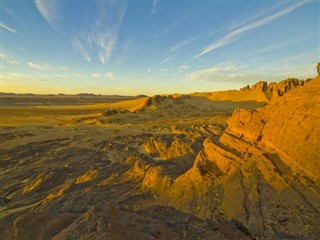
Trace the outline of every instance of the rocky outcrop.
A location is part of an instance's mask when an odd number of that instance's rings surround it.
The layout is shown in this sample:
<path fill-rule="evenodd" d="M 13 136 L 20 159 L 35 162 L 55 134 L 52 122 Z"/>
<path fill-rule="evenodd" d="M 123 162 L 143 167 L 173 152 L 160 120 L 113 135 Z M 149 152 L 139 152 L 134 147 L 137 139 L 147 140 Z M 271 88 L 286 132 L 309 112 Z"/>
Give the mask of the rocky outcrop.
<path fill-rule="evenodd" d="M 305 81 L 292 78 L 289 78 L 289 79 L 281 81 L 276 85 L 274 84 L 269 87 L 268 85 L 267 93 L 269 90 L 269 93 L 273 93 L 278 96 L 283 96 L 283 95 L 291 90 L 304 85 L 304 82 Z"/>
<path fill-rule="evenodd" d="M 282 158 L 278 153 L 263 150 L 258 143 L 243 137 L 239 138 L 238 134 L 233 135 L 227 131 L 217 141 L 211 138 L 206 138 L 202 144 L 202 148 L 195 157 L 193 166 L 184 173 L 174 172 L 175 166 L 166 161 L 165 166 L 162 162 L 140 160 L 136 161 L 131 171 L 138 172 L 142 182 L 142 189 L 153 193 L 161 204 L 172 206 L 183 212 L 191 213 L 202 219 L 227 220 L 232 222 L 243 231 L 249 233 L 253 238 L 276 239 L 286 236 L 291 239 L 300 238 L 307 236 L 311 239 L 316 239 L 319 221 L 309 220 L 314 216 L 319 216 L 317 199 L 320 199 L 316 184 L 306 178 L 304 183 Z M 305 224 L 309 224 L 311 228 L 305 228 Z M 297 223 L 297 218 L 302 223 Z"/>
<path fill-rule="evenodd" d="M 177 135 L 163 135 L 159 137 L 155 138 L 151 138 L 144 146 L 145 151 L 153 157 L 159 157 L 165 159 L 173 159 L 178 158 L 184 156 L 188 154 L 194 154 L 200 146 L 195 141 L 195 143 L 190 139 L 186 138 L 184 134 L 179 134 Z"/>
<path fill-rule="evenodd" d="M 304 85 L 305 81 L 304 80 L 300 80 L 293 78 L 288 78 L 287 80 L 283 80 L 278 83 L 274 82 L 270 82 L 269 84 L 265 81 L 261 81 L 251 86 L 251 87 L 248 85 L 240 89 L 242 91 L 256 91 L 263 92 L 270 95 L 269 96 L 270 98 L 282 96 L 291 90 Z"/>
<path fill-rule="evenodd" d="M 167 108 L 178 104 L 182 104 L 184 103 L 183 99 L 185 98 L 183 97 L 176 97 L 176 98 L 171 95 L 166 96 L 156 95 L 155 96 L 146 98 L 145 102 L 140 106 L 141 107 L 136 108 L 135 112 L 141 112 L 147 110 L 160 110 L 167 109 Z"/>
<path fill-rule="evenodd" d="M 246 110 L 240 109 L 235 111 L 232 116 L 228 121 L 228 131 L 239 136 L 242 136 L 250 141 L 258 141 L 266 146 L 276 150 L 281 154 L 288 165 L 302 172 L 308 177 L 315 181 L 319 181 L 320 160 L 320 153 L 318 149 L 320 145 L 320 129 L 317 123 L 320 113 L 320 99 L 319 95 L 320 89 L 320 79 L 319 77 L 307 83 L 305 87 L 297 89 L 287 94 L 282 99 L 276 99 L 267 106 L 261 109 L 255 110 Z M 298 86 L 302 83 L 294 79 L 288 81 L 278 83 L 278 89 L 285 89 Z"/>
<path fill-rule="evenodd" d="M 303 87 L 291 91 L 283 97 L 275 99 L 268 105 L 260 109 L 255 110 L 241 109 L 236 110 L 228 121 L 228 127 L 218 139 L 208 137 L 202 142 L 202 146 L 198 151 L 191 168 L 184 172 L 173 171 L 172 165 L 162 165 L 156 162 L 141 175 L 142 181 L 142 188 L 153 193 L 162 204 L 172 206 L 181 211 L 194 214 L 201 218 L 226 219 L 248 232 L 253 238 L 272 239 L 280 239 L 284 237 L 291 239 L 307 237 L 311 239 L 317 239 L 319 220 L 310 220 L 319 217 L 319 206 L 320 194 L 318 189 L 320 168 L 319 163 L 320 128 L 316 123 L 320 115 L 320 100 L 318 96 L 320 78 L 311 81 Z M 260 84 L 259 90 L 264 88 L 265 84 Z"/>
<path fill-rule="evenodd" d="M 220 146 L 211 139 L 208 138 L 203 141 L 203 147 L 202 151 L 198 154 L 194 164 L 195 168 L 199 169 L 201 175 L 204 175 L 208 173 L 213 174 L 216 176 L 223 174 L 231 175 L 239 165 L 242 161 L 236 153 L 229 151 L 222 146 Z"/>
<path fill-rule="evenodd" d="M 243 137 L 252 141 L 257 141 L 261 140 L 261 136 L 263 129 L 265 125 L 265 121 L 263 119 L 263 113 L 256 111 L 258 110 L 242 109 L 236 109 L 233 114 L 231 118 L 228 119 L 227 123 L 229 127 L 229 130 L 236 134 L 240 137 Z"/>
<path fill-rule="evenodd" d="M 266 81 L 261 81 L 251 86 L 251 90 L 254 91 L 260 91 L 265 92 L 267 91 L 267 87 L 268 85 Z"/>

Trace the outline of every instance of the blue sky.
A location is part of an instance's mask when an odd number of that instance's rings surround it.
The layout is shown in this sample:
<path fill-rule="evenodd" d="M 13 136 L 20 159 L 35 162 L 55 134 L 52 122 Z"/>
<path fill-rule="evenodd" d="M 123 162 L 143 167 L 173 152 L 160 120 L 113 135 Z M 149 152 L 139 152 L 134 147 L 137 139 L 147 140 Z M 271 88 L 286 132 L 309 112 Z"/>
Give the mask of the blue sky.
<path fill-rule="evenodd" d="M 277 81 L 291 77 L 303 79 L 314 77 L 316 73 L 315 66 L 320 54 L 320 1 L 175 1 L 155 0 L 107 1 L 72 1 L 68 0 L 52 1 L 31 1 L 2 0 L 1 5 L 1 92 L 36 93 L 73 93 L 86 92 L 90 93 L 131 95 L 140 94 L 208 92 L 217 90 L 236 89 L 260 80 Z"/>

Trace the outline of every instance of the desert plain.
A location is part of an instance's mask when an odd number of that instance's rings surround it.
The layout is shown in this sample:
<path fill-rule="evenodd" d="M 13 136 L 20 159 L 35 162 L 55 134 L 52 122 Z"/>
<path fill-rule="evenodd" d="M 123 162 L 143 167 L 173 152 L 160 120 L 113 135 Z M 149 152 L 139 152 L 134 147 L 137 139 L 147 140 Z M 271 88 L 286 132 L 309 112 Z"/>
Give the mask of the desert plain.
<path fill-rule="evenodd" d="M 320 235 L 320 156 L 319 152 L 320 134 L 320 77 L 305 81 L 290 78 L 274 84 L 263 82 L 237 90 L 201 93 L 127 97 L 90 95 L 33 95 L 1 94 L 0 225 L 1 239 L 318 239 Z"/>

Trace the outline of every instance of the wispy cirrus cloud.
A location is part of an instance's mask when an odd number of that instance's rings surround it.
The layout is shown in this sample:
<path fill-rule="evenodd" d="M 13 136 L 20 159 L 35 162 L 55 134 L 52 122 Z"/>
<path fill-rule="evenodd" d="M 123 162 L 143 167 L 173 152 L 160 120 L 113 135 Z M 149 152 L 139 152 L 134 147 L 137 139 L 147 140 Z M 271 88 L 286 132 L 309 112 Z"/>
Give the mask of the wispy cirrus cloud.
<path fill-rule="evenodd" d="M 244 33 L 262 26 L 279 18 L 290 13 L 291 12 L 307 3 L 308 2 L 302 1 L 300 2 L 296 2 L 290 5 L 283 9 L 263 18 L 261 18 L 253 22 L 247 24 L 243 26 L 237 28 L 226 34 L 221 38 L 209 45 L 203 49 L 196 55 L 192 58 L 198 58 L 214 50 L 230 44 L 235 41 L 242 37 Z"/>
<path fill-rule="evenodd" d="M 71 80 L 73 79 L 69 76 L 61 74 L 56 74 L 53 76 L 61 79 Z"/>
<path fill-rule="evenodd" d="M 151 15 L 153 15 L 157 12 L 158 8 L 157 4 L 158 6 L 158 1 L 157 0 L 153 0 L 152 5 L 150 12 Z"/>
<path fill-rule="evenodd" d="M 247 66 L 243 64 L 235 64 L 231 62 L 225 62 L 227 63 L 222 63 L 215 66 L 197 71 L 190 74 L 186 77 L 186 81 L 207 82 L 217 82 L 240 81 L 245 80 L 247 81 L 253 78 L 254 78 L 258 77 L 261 69 L 257 69 L 253 71 L 248 70 Z"/>
<path fill-rule="evenodd" d="M 7 7 L 2 4 L 1 7 L 4 11 L 10 15 L 15 18 L 17 18 L 17 15 Z"/>
<path fill-rule="evenodd" d="M 109 79 L 114 80 L 116 79 L 113 73 L 111 72 L 107 72 L 106 75 Z"/>
<path fill-rule="evenodd" d="M 45 20 L 47 21 L 50 26 L 56 29 L 57 29 L 57 24 L 60 20 L 61 16 L 60 15 L 58 3 L 57 1 L 50 1 L 38 0 L 33 1 L 35 2 L 36 7 Z"/>
<path fill-rule="evenodd" d="M 265 63 L 265 66 L 270 69 L 272 69 L 278 65 L 283 65 L 287 64 L 292 65 L 298 65 L 301 63 L 308 63 L 313 64 L 313 70 L 315 73 L 315 63 L 319 61 L 319 47 L 315 47 L 317 48 L 312 48 L 301 52 L 299 53 L 292 54 L 291 56 L 285 56 L 281 58 L 277 59 L 277 61 L 273 61 L 268 63 Z"/>
<path fill-rule="evenodd" d="M 267 46 L 261 48 L 251 53 L 250 54 L 250 55 L 254 54 L 258 54 L 272 52 L 280 49 L 287 48 L 291 46 L 310 39 L 315 36 L 313 35 L 305 35 L 303 36 L 298 36 L 285 42 L 279 43 L 272 43 Z"/>
<path fill-rule="evenodd" d="M 157 65 L 160 66 L 165 64 L 168 63 L 168 62 L 173 60 L 173 58 L 174 57 L 170 56 L 165 58 L 159 62 L 158 63 Z"/>
<path fill-rule="evenodd" d="M 186 81 L 205 82 L 225 83 L 229 82 L 238 83 L 246 83 L 250 82 L 253 83 L 262 79 L 268 81 L 279 81 L 291 77 L 302 79 L 311 78 L 316 75 L 315 63 L 319 60 L 318 48 L 313 48 L 308 50 L 278 59 L 277 61 L 271 60 L 267 62 L 265 60 L 261 63 L 250 64 L 236 63 L 230 61 L 218 64 L 214 66 L 193 72 L 185 78 Z"/>
<path fill-rule="evenodd" d="M 187 65 L 179 65 L 178 67 L 177 65 L 177 70 L 180 72 L 184 72 L 191 67 Z"/>
<path fill-rule="evenodd" d="M 46 71 L 68 71 L 68 68 L 63 66 L 51 65 L 52 64 L 42 63 L 38 63 L 28 62 L 27 64 L 30 68 Z"/>
<path fill-rule="evenodd" d="M 128 42 L 127 40 L 123 46 L 123 52 L 126 53 L 127 52 L 129 48 L 132 43 L 131 39 L 130 41 L 129 39 Z"/>
<path fill-rule="evenodd" d="M 275 1 L 272 5 L 267 8 L 263 7 L 263 11 L 260 11 L 262 10 L 252 13 L 252 12 L 246 17 L 242 19 L 235 19 L 231 22 L 229 26 L 226 27 L 228 33 L 228 31 L 232 31 L 241 27 L 264 17 L 265 16 L 270 15 L 282 8 L 286 6 L 289 3 L 286 1 Z"/>
<path fill-rule="evenodd" d="M 194 41 L 199 38 L 197 35 L 196 37 L 192 37 L 181 42 L 175 45 L 168 50 L 170 51 L 168 52 L 173 53 L 186 46 Z"/>
<path fill-rule="evenodd" d="M 114 76 L 113 72 L 109 72 L 111 71 L 104 73 L 92 73 L 91 76 L 95 78 L 109 78 L 111 80 L 116 80 L 115 76 Z"/>
<path fill-rule="evenodd" d="M 14 29 L 8 26 L 1 22 L 0 21 L 0 26 L 1 28 L 6 30 L 12 33 L 16 33 L 18 32 Z"/>
<path fill-rule="evenodd" d="M 78 51 L 87 62 L 90 62 L 91 60 L 90 52 L 85 48 L 83 43 L 82 42 L 79 38 L 75 38 L 72 43 L 72 45 L 75 51 Z"/>
<path fill-rule="evenodd" d="M 88 25 L 87 29 L 84 29 L 82 33 L 74 39 L 73 44 L 74 48 L 81 53 L 82 57 L 84 57 L 88 62 L 91 59 L 90 54 L 97 54 L 99 59 L 102 64 L 105 64 L 110 58 L 113 52 L 117 42 L 118 34 L 124 18 L 126 11 L 127 7 L 124 2 L 108 1 L 110 2 L 99 2 L 99 11 L 95 20 L 94 18 L 94 22 Z"/>
<path fill-rule="evenodd" d="M 167 57 L 166 57 L 157 63 L 158 66 L 164 65 L 165 64 L 173 60 L 174 60 L 174 53 L 182 48 L 186 46 L 194 41 L 199 38 L 199 36 L 195 36 L 178 43 L 170 48 L 167 52 Z M 183 69 L 179 69 L 180 72 Z"/>
<path fill-rule="evenodd" d="M 9 63 L 9 64 L 16 65 L 20 63 L 19 61 L 12 57 L 7 55 L 8 54 L 0 53 L 0 59 L 1 59 Z"/>

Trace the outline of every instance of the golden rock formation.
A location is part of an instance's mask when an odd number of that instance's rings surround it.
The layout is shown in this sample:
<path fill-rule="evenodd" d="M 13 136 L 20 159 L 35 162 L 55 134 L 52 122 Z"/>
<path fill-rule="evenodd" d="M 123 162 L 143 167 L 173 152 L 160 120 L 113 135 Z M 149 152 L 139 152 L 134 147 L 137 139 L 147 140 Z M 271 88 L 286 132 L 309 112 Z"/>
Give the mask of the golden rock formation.
<path fill-rule="evenodd" d="M 200 239 L 208 240 L 259 239 L 318 239 L 320 230 L 320 167 L 319 163 L 320 129 L 320 76 L 310 81 L 289 79 L 276 83 L 259 82 L 252 87 L 248 86 L 241 90 L 189 94 L 160 95 L 78 106 L 43 106 L 20 108 L 16 106 L 2 110 L 5 122 L 30 123 L 27 116 L 44 121 L 50 113 L 50 122 L 29 126 L 1 126 L 1 147 L 0 172 L 1 176 L 0 195 L 0 234 L 3 239 Z M 21 119 L 14 114 L 17 109 L 23 112 Z"/>
<path fill-rule="evenodd" d="M 320 160 L 320 153 L 318 149 L 320 145 L 320 130 L 318 122 L 320 111 L 320 96 L 316 93 L 320 93 L 320 78 L 318 77 L 308 83 L 303 88 L 299 88 L 287 94 L 282 99 L 276 99 L 267 106 L 261 109 L 255 110 L 236 110 L 232 116 L 228 121 L 228 131 L 238 134 L 251 141 L 257 141 L 279 152 L 288 165 L 292 167 L 299 167 L 307 176 L 316 181 L 319 181 Z"/>

